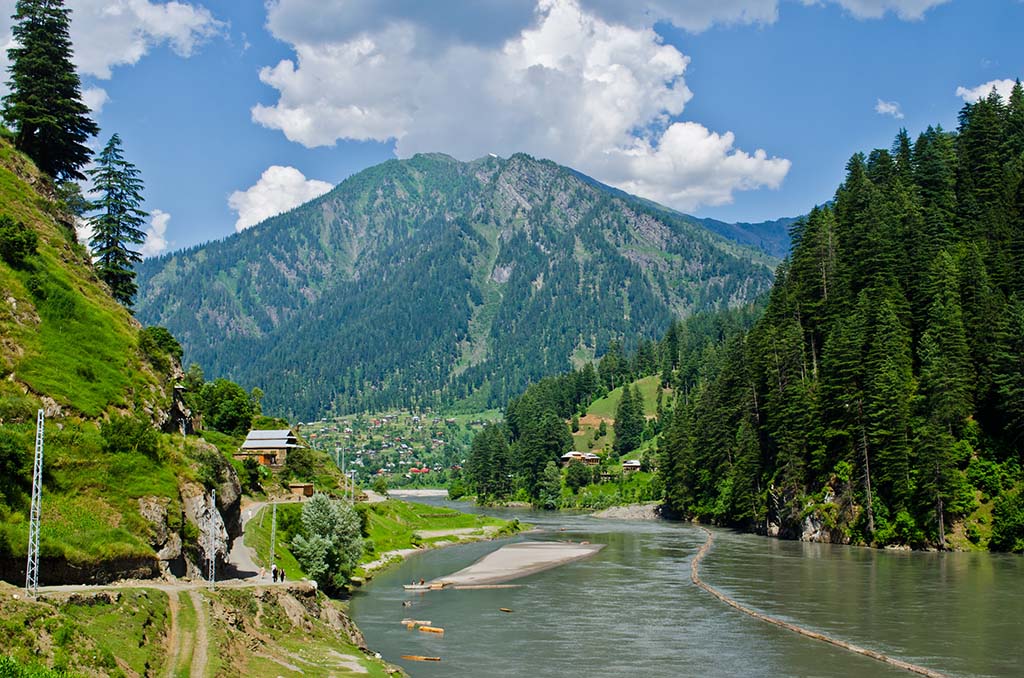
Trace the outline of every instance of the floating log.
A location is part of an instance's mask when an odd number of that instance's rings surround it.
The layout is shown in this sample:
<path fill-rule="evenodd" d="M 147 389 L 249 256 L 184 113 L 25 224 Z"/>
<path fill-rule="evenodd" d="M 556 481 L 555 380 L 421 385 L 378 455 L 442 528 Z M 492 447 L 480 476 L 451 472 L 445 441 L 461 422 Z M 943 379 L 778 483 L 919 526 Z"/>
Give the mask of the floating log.
<path fill-rule="evenodd" d="M 700 564 L 712 545 L 714 536 L 708 529 L 700 528 L 708 537 L 691 562 L 691 579 L 693 583 L 726 604 L 756 619 L 775 625 L 806 637 L 821 641 L 852 652 L 928 678 L 948 678 L 946 674 L 914 664 L 814 631 L 756 611 L 743 605 L 702 580 L 699 575 Z"/>
<path fill-rule="evenodd" d="M 419 627 L 419 631 L 424 632 L 439 634 L 444 634 L 444 629 L 439 627 L 433 627 L 428 625 L 424 625 Z"/>
<path fill-rule="evenodd" d="M 514 611 L 510 609 L 502 607 L 503 608 L 499 608 L 500 611 L 507 613 L 511 613 Z"/>
<path fill-rule="evenodd" d="M 503 589 L 520 588 L 524 585 L 510 584 L 473 584 L 459 585 L 457 584 L 450 587 L 454 590 L 472 590 L 495 589 Z"/>
<path fill-rule="evenodd" d="M 417 661 L 429 661 L 440 662 L 442 658 L 438 657 L 429 656 L 413 655 L 401 655 L 402 659 Z"/>

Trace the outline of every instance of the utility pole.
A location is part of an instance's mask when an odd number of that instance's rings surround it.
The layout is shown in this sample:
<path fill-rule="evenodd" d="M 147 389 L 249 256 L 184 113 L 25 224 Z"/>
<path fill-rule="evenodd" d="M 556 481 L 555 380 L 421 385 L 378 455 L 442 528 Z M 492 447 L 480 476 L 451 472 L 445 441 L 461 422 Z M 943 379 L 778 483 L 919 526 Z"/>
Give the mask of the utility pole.
<path fill-rule="evenodd" d="M 208 558 L 208 586 L 211 591 L 215 589 L 216 538 L 214 530 L 214 525 L 213 514 L 217 512 L 216 505 L 216 491 L 211 489 L 211 500 L 212 504 L 209 525 L 207 552 Z"/>
<path fill-rule="evenodd" d="M 276 502 L 272 502 L 272 515 L 270 555 L 270 560 L 272 567 L 276 562 L 275 556 L 276 542 Z"/>
<path fill-rule="evenodd" d="M 347 448 L 342 450 L 342 461 L 341 468 L 343 477 L 347 483 L 349 479 L 346 472 Z M 349 488 L 345 487 L 345 495 L 348 496 L 348 489 Z"/>
<path fill-rule="evenodd" d="M 28 552 L 26 570 L 26 594 L 34 597 L 38 592 L 40 526 L 40 522 L 44 434 L 44 409 L 39 409 L 37 413 L 37 429 L 35 443 L 33 471 L 33 480 L 29 529 Z"/>

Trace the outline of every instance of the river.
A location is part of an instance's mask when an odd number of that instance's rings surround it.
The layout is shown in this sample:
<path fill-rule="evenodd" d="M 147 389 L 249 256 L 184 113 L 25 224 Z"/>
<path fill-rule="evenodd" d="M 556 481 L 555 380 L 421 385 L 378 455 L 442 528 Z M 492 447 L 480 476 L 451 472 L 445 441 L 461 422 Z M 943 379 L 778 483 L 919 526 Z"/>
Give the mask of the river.
<path fill-rule="evenodd" d="M 706 537 L 699 529 L 683 523 L 600 520 L 584 515 L 511 509 L 481 511 L 534 524 L 545 531 L 515 538 L 584 540 L 607 545 L 597 556 L 518 580 L 522 588 L 407 594 L 400 586 L 414 579 L 444 576 L 471 563 L 509 540 L 463 545 L 421 553 L 380 574 L 353 597 L 350 613 L 371 647 L 416 678 L 438 676 L 501 676 L 529 678 L 591 676 L 681 677 L 752 676 L 908 676 L 912 674 L 761 622 L 725 605 L 689 582 L 689 562 Z M 954 676 L 1024 676 L 1024 557 L 983 553 L 917 553 L 784 541 L 715 529 L 715 543 L 700 569 L 703 579 L 749 607 L 862 646 Z M 405 617 L 428 620 L 446 630 L 442 637 L 407 629 L 399 621 Z M 439 664 L 401 660 L 403 654 L 441 656 Z M 478 512 L 464 504 L 431 498 L 417 501 Z"/>

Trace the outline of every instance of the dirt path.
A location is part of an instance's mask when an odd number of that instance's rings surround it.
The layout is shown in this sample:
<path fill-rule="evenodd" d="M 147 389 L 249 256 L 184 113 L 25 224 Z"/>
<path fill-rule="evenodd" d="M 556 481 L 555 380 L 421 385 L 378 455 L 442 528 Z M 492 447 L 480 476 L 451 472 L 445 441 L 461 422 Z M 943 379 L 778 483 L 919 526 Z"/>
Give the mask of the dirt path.
<path fill-rule="evenodd" d="M 700 563 L 713 545 L 714 535 L 708 530 L 700 528 L 708 537 L 691 562 L 691 579 L 693 583 L 728 605 L 754 618 L 780 627 L 812 639 L 824 642 L 860 655 L 871 658 L 907 671 L 930 678 L 948 678 L 943 673 L 894 658 L 879 652 L 858 646 L 825 634 L 819 633 L 768 615 L 763 614 L 745 606 L 700 579 L 699 572 Z"/>
<path fill-rule="evenodd" d="M 196 614 L 196 629 L 193 653 L 189 674 L 190 678 L 201 678 L 206 675 L 208 651 L 208 641 L 206 607 L 202 596 L 195 590 L 189 592 Z"/>
<path fill-rule="evenodd" d="M 173 678 L 175 668 L 177 665 L 180 653 L 180 636 L 179 615 L 178 594 L 174 593 L 168 593 L 168 609 L 170 618 L 167 642 L 167 664 L 165 674 L 166 678 Z"/>

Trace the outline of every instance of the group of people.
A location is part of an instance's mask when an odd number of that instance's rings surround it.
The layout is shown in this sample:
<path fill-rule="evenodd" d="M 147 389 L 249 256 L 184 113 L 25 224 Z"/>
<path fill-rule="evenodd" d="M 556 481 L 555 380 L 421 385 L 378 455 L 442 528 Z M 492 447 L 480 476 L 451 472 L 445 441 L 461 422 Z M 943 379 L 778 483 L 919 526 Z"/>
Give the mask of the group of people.
<path fill-rule="evenodd" d="M 273 582 L 285 582 L 285 572 L 282 568 L 278 568 L 276 564 L 272 564 L 271 570 L 272 578 Z"/>

